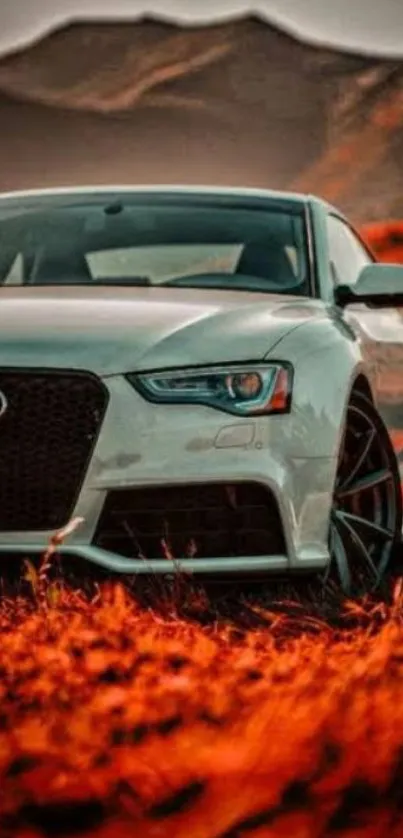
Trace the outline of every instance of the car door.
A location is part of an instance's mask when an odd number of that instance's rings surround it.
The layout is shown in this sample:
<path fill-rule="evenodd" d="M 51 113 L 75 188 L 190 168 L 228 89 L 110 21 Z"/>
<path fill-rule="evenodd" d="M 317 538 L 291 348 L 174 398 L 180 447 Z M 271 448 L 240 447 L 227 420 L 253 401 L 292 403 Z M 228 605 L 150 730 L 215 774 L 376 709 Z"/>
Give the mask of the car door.
<path fill-rule="evenodd" d="M 364 304 L 356 304 L 347 306 L 343 316 L 359 337 L 364 355 L 369 366 L 371 381 L 378 409 L 386 423 L 399 458 L 403 462 L 403 310 L 394 308 L 372 308 Z M 329 267 L 333 283 L 353 285 L 357 280 L 361 269 L 375 260 L 354 229 L 342 218 L 330 212 L 327 216 L 327 228 Z"/>

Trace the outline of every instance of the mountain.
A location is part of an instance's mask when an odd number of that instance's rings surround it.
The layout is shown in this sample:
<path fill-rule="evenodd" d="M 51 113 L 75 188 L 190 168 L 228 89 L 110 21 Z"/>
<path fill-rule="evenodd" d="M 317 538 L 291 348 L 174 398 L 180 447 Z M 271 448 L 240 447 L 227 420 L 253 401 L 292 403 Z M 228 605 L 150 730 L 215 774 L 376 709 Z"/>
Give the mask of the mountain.
<path fill-rule="evenodd" d="M 29 47 L 0 59 L 0 190 L 59 185 L 121 183 L 211 183 L 311 190 L 335 202 L 358 222 L 403 216 L 403 61 L 345 53 L 309 46 L 254 16 L 218 25 L 185 28 L 145 18 L 133 23 L 72 23 Z"/>

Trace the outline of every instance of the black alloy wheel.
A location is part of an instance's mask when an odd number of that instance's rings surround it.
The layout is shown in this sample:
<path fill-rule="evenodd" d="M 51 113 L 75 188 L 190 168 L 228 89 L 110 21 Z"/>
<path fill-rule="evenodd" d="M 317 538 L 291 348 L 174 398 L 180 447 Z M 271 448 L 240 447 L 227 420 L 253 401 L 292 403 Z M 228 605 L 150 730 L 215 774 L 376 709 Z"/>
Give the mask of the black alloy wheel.
<path fill-rule="evenodd" d="M 322 578 L 324 590 L 337 589 L 349 597 L 373 593 L 383 581 L 396 547 L 401 540 L 402 518 L 402 497 L 399 471 L 396 456 L 385 425 L 371 401 L 362 394 L 353 393 L 348 407 L 344 432 L 339 457 L 329 529 L 330 563 Z"/>

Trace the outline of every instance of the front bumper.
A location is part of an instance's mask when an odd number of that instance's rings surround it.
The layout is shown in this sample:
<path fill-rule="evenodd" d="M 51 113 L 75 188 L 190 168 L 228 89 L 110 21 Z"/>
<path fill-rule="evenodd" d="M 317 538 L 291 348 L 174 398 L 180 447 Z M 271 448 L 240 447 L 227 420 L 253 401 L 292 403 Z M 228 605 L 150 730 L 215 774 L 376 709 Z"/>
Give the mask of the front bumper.
<path fill-rule="evenodd" d="M 284 572 L 321 569 L 328 564 L 328 523 L 336 464 L 333 457 L 312 456 L 311 427 L 307 438 L 302 416 L 293 415 L 240 419 L 203 406 L 167 406 L 148 404 L 121 375 L 104 379 L 109 392 L 109 403 L 99 437 L 73 514 L 84 521 L 58 549 L 59 554 L 78 557 L 113 571 L 127 573 L 173 573 L 180 569 L 190 573 Z M 106 501 L 111 492 L 153 487 L 224 483 L 231 484 L 253 483 L 265 487 L 276 504 L 284 541 L 284 550 L 267 554 L 219 555 L 170 559 L 160 555 L 129 556 L 101 547 L 95 540 Z M 54 534 L 53 530 L 40 532 L 0 532 L 0 554 L 34 555 L 45 551 Z"/>
<path fill-rule="evenodd" d="M 88 544 L 65 545 L 60 546 L 57 550 L 58 554 L 65 558 L 73 557 L 90 562 L 109 571 L 124 574 L 151 574 L 155 573 L 172 575 L 179 572 L 210 575 L 219 574 L 234 574 L 274 572 L 279 573 L 289 570 L 288 558 L 284 555 L 228 557 L 222 558 L 218 557 L 199 559 L 180 559 L 176 560 L 162 559 L 130 559 Z M 0 555 L 37 556 L 43 554 L 46 548 L 45 544 L 35 542 L 25 544 L 14 542 L 9 545 L 0 545 Z M 323 560 L 312 564 L 312 569 L 323 567 Z"/>

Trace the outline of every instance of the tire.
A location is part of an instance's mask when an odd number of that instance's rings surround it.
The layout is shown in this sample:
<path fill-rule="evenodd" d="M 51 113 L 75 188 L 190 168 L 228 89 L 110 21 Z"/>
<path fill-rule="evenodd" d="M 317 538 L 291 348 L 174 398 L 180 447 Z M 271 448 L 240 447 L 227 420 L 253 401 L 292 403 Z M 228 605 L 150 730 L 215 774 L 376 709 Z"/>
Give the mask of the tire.
<path fill-rule="evenodd" d="M 372 593 L 382 584 L 397 546 L 401 540 L 402 518 L 402 499 L 399 470 L 395 453 L 385 425 L 372 402 L 365 396 L 359 393 L 352 393 L 348 407 L 344 432 L 340 448 L 329 528 L 330 563 L 322 577 L 323 590 L 338 591 L 348 596 L 356 596 Z"/>

